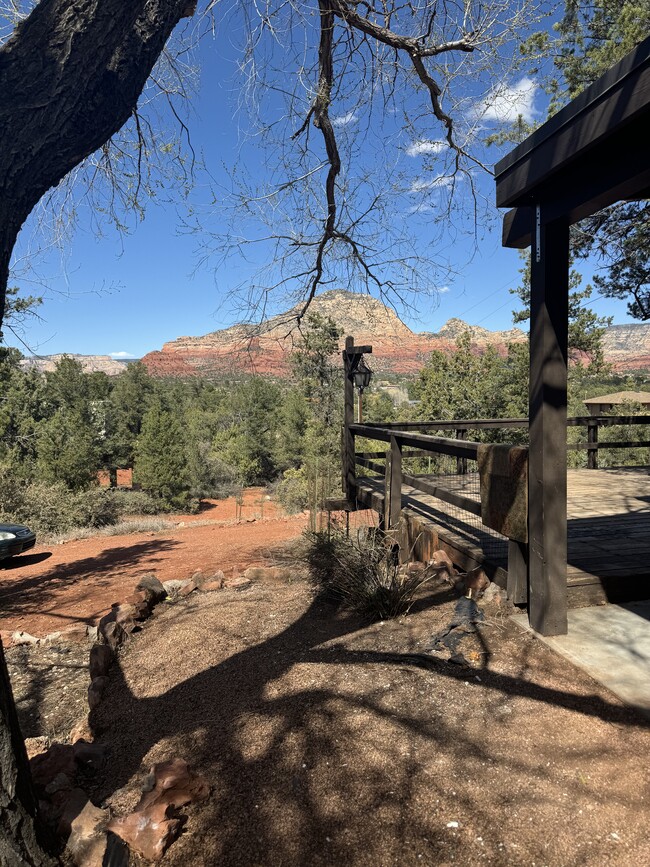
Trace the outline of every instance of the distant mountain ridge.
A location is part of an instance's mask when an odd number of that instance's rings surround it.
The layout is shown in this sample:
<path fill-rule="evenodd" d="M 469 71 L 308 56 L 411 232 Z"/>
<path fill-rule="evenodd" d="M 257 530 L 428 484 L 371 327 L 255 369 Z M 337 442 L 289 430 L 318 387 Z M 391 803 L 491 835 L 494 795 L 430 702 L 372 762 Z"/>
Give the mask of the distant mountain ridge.
<path fill-rule="evenodd" d="M 438 334 L 413 332 L 390 308 L 371 296 L 335 289 L 323 293 L 312 301 L 309 312 L 333 319 L 343 334 L 354 336 L 356 344 L 370 344 L 374 347 L 371 365 L 378 373 L 414 374 L 419 371 L 433 350 L 452 352 L 457 338 L 465 330 L 469 330 L 478 351 L 490 344 L 505 354 L 507 343 L 525 339 L 525 333 L 516 328 L 505 332 L 494 332 L 468 325 L 457 318 L 450 320 Z M 300 307 L 295 307 L 256 325 L 241 324 L 197 337 L 182 337 L 164 344 L 161 350 L 147 354 L 143 359 L 152 375 L 167 376 L 199 375 L 214 377 L 240 373 L 252 373 L 285 376 L 289 374 L 289 355 L 297 346 L 300 334 L 295 326 Z"/>
<path fill-rule="evenodd" d="M 613 325 L 606 329 L 603 341 L 604 354 L 607 361 L 611 363 L 617 371 L 650 370 L 650 323 L 632 323 L 621 325 Z"/>
<path fill-rule="evenodd" d="M 310 313 L 332 318 L 344 335 L 353 335 L 357 344 L 370 344 L 374 347 L 370 365 L 379 373 L 416 374 L 433 351 L 452 352 L 459 337 L 468 331 L 477 353 L 492 345 L 501 355 L 506 353 L 508 344 L 525 340 L 525 332 L 517 328 L 495 331 L 471 325 L 458 318 L 450 318 L 437 333 L 413 332 L 390 308 L 371 296 L 335 289 L 316 296 L 309 309 Z M 153 376 L 220 378 L 253 373 L 283 377 L 290 374 L 289 357 L 299 344 L 300 334 L 296 327 L 296 318 L 300 310 L 299 306 L 257 324 L 241 323 L 200 336 L 183 336 L 164 344 L 160 350 L 148 353 L 142 360 Z M 606 330 L 604 338 L 605 357 L 618 371 L 650 370 L 650 324 L 613 325 Z M 76 356 L 87 371 L 102 370 L 110 375 L 120 373 L 129 360 L 121 361 L 108 356 Z M 51 370 L 61 354 L 23 360 L 23 364 Z"/>
<path fill-rule="evenodd" d="M 63 357 L 71 357 L 80 363 L 85 373 L 103 372 L 110 376 L 122 373 L 125 369 L 126 364 L 136 359 L 119 360 L 107 355 L 84 355 L 69 353 L 61 353 L 51 355 L 26 357 L 20 361 L 20 366 L 24 369 L 35 368 L 42 372 L 52 372 Z"/>
<path fill-rule="evenodd" d="M 526 336 L 525 332 L 517 328 L 501 331 L 493 331 L 477 326 L 472 326 L 458 318 L 450 318 L 435 336 L 456 340 L 465 333 L 469 332 L 472 342 L 478 345 L 505 344 L 522 341 Z"/>

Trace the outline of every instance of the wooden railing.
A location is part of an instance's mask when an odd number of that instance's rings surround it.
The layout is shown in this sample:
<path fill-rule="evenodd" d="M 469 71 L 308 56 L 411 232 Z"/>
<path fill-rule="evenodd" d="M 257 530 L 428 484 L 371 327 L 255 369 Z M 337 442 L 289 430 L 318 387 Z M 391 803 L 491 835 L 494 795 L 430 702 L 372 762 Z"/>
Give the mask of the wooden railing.
<path fill-rule="evenodd" d="M 569 443 L 567 447 L 569 451 L 587 450 L 587 469 L 598 469 L 598 450 L 606 449 L 650 448 L 650 440 L 606 441 L 599 441 L 599 428 L 604 427 L 645 425 L 650 425 L 650 416 L 634 415 L 636 416 L 586 416 L 568 417 L 567 427 L 586 427 L 587 440 L 577 443 Z M 428 431 L 453 430 L 457 439 L 466 439 L 469 430 L 502 429 L 528 429 L 528 418 L 511 418 L 509 419 L 457 419 L 445 421 L 402 422 L 384 423 L 366 423 L 364 427 L 393 431 Z M 461 463 L 464 459 L 459 457 L 458 472 L 463 472 Z"/>
<path fill-rule="evenodd" d="M 574 427 L 583 426 L 587 428 L 587 441 L 568 445 L 567 449 L 571 451 L 587 449 L 587 469 L 598 469 L 598 449 L 617 449 L 650 447 L 650 441 L 645 440 L 641 441 L 636 440 L 624 441 L 599 441 L 599 428 L 603 427 L 643 425 L 650 425 L 650 416 L 586 416 L 567 419 L 567 425 Z"/>
<path fill-rule="evenodd" d="M 357 465 L 384 477 L 384 508 L 383 521 L 386 528 L 396 527 L 402 511 L 402 489 L 404 484 L 476 516 L 481 516 L 481 503 L 448 488 L 440 483 L 440 474 L 434 480 L 431 475 L 404 472 L 403 463 L 405 459 L 444 455 L 456 458 L 456 475 L 467 474 L 467 461 L 477 459 L 480 443 L 466 439 L 469 431 L 496 429 L 527 429 L 529 420 L 513 418 L 384 423 L 348 424 L 344 441 L 344 474 L 349 486 L 345 490 L 350 501 L 355 495 Z M 587 450 L 587 467 L 595 470 L 598 466 L 598 453 L 600 449 L 622 449 L 636 447 L 650 447 L 650 441 L 641 440 L 619 441 L 599 441 L 599 429 L 622 425 L 650 425 L 650 416 L 583 416 L 566 419 L 569 427 L 586 427 L 587 441 L 569 444 L 568 450 Z M 511 539 L 508 543 L 508 595 L 516 603 L 525 602 L 527 598 L 528 562 L 528 545 Z M 375 451 L 355 452 L 355 441 L 357 437 L 388 443 L 388 451 Z M 429 432 L 454 430 L 455 438 L 436 436 Z"/>
<path fill-rule="evenodd" d="M 354 463 L 379 474 L 384 473 L 386 482 L 385 507 L 385 519 L 388 526 L 394 526 L 399 520 L 402 497 L 402 485 L 404 484 L 479 516 L 480 514 L 480 503 L 429 481 L 426 476 L 415 475 L 403 472 L 402 463 L 404 458 L 419 457 L 434 455 L 448 455 L 464 461 L 468 459 L 476 460 L 479 443 L 469 441 L 433 436 L 416 432 L 374 425 L 354 424 L 350 429 L 353 435 L 388 443 L 390 447 L 388 455 L 381 452 L 354 454 Z M 385 466 L 376 463 L 376 458 L 386 458 Z M 413 447 L 416 451 L 404 453 L 404 447 Z"/>

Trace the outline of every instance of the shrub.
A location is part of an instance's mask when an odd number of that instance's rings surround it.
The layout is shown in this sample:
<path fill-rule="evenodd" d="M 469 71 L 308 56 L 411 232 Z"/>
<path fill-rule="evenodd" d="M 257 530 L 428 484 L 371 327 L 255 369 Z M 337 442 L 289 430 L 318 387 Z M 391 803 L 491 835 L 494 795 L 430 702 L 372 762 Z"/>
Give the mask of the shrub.
<path fill-rule="evenodd" d="M 116 489 L 111 492 L 113 498 L 116 504 L 119 516 L 146 515 L 154 515 L 158 514 L 162 511 L 160 502 L 144 491 L 131 490 L 120 490 Z"/>
<path fill-rule="evenodd" d="M 118 524 L 123 517 L 135 515 L 155 515 L 171 510 L 172 506 L 191 512 L 198 511 L 199 501 L 186 495 L 177 497 L 175 503 L 168 503 L 141 491 L 120 491 L 95 487 L 81 491 L 72 491 L 62 482 L 31 481 L 18 477 L 10 467 L 4 466 L 0 468 L 0 522 L 27 524 L 40 536 L 55 536 L 80 528 L 103 528 Z"/>
<path fill-rule="evenodd" d="M 346 607 L 371 620 L 382 620 L 408 613 L 418 590 L 430 579 L 423 575 L 410 575 L 401 570 L 386 542 L 378 533 L 355 539 L 346 537 L 341 531 L 325 532 L 306 532 L 307 546 L 306 557 L 312 584 L 316 591 L 336 600 Z"/>
<path fill-rule="evenodd" d="M 114 524 L 120 517 L 119 505 L 112 491 L 96 487 L 77 492 L 72 497 L 75 526 L 79 526 L 96 528 Z"/>
<path fill-rule="evenodd" d="M 48 484 L 41 482 L 18 481 L 14 479 L 9 485 L 3 487 L 3 494 L 0 506 L 0 521 L 27 524 L 39 535 L 55 533 L 68 529 L 78 523 L 76 496 L 70 492 L 63 483 Z"/>
<path fill-rule="evenodd" d="M 289 515 L 304 511 L 308 506 L 308 483 L 304 468 L 297 469 L 291 468 L 285 471 L 281 480 L 277 485 L 275 489 L 275 498 Z"/>

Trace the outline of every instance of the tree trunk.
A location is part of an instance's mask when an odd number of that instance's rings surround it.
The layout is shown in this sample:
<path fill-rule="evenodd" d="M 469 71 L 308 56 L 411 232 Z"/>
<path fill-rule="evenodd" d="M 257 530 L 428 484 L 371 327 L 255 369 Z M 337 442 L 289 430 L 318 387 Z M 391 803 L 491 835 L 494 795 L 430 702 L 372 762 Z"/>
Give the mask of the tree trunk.
<path fill-rule="evenodd" d="M 0 642 L 0 867 L 51 867 L 57 862 L 44 852 L 36 820 L 36 801 L 32 787 L 28 761 L 16 711 L 1 641 Z"/>
<path fill-rule="evenodd" d="M 18 27 L 0 50 L 0 241 L 0 325 L 1 329 L 8 275 L 9 261 L 20 227 L 42 196 L 73 168 L 110 139 L 131 117 L 146 81 L 171 32 L 180 19 L 194 12 L 193 0 L 42 0 Z"/>

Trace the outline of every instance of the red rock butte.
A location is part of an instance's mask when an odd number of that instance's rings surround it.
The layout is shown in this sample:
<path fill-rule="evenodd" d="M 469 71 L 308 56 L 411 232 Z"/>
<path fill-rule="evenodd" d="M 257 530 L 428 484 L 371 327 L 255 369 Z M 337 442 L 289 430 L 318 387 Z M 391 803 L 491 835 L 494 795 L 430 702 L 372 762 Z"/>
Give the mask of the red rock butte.
<path fill-rule="evenodd" d="M 373 348 L 372 368 L 379 373 L 416 374 L 434 350 L 453 352 L 459 335 L 468 330 L 477 353 L 483 351 L 487 345 L 493 345 L 501 354 L 505 354 L 508 343 L 526 340 L 525 333 L 518 329 L 494 333 L 452 318 L 437 334 L 414 332 L 399 319 L 395 312 L 373 297 L 341 290 L 330 290 L 315 298 L 308 312 L 333 319 L 343 335 L 353 335 L 357 344 L 371 344 Z M 296 307 L 256 325 L 240 324 L 198 337 L 182 337 L 164 344 L 161 350 L 149 353 L 142 358 L 151 375 L 178 377 L 202 376 L 207 378 L 253 374 L 285 377 L 290 374 L 289 358 L 300 344 L 300 332 L 297 326 L 297 315 L 300 308 Z"/>

